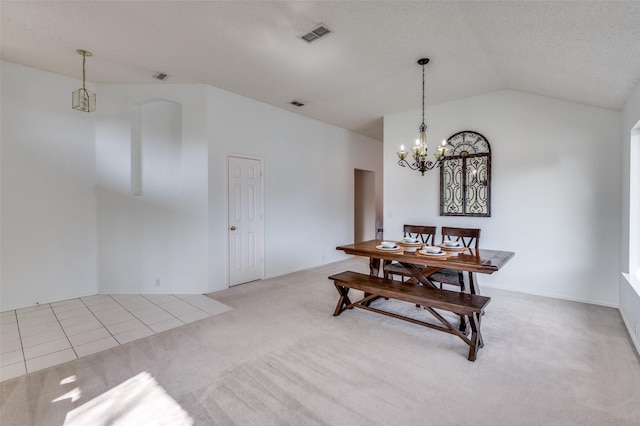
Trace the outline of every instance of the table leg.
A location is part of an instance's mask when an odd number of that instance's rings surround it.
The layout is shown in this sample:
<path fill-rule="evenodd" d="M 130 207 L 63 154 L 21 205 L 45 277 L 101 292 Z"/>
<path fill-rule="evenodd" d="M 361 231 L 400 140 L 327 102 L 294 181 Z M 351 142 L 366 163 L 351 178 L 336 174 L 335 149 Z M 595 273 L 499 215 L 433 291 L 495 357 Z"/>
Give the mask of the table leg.
<path fill-rule="evenodd" d="M 379 258 L 375 258 L 371 257 L 370 260 L 369 264 L 370 270 L 370 275 L 373 276 L 378 277 L 380 272 L 380 267 L 381 261 Z"/>

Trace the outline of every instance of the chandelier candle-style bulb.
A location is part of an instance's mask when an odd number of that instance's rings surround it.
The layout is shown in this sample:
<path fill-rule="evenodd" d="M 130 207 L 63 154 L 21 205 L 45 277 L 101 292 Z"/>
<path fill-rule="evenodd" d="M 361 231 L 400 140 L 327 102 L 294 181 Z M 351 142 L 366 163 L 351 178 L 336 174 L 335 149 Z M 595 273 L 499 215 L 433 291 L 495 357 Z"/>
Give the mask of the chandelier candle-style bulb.
<path fill-rule="evenodd" d="M 404 145 L 401 145 L 400 149 L 401 150 L 397 152 L 397 154 L 400 159 L 400 160 L 404 160 L 406 157 L 408 153 L 404 150 Z"/>
<path fill-rule="evenodd" d="M 446 142 L 446 140 L 443 140 L 442 145 L 438 147 L 434 156 L 436 159 L 437 160 L 441 160 L 444 156 L 446 154 L 447 148 L 445 148 Z"/>

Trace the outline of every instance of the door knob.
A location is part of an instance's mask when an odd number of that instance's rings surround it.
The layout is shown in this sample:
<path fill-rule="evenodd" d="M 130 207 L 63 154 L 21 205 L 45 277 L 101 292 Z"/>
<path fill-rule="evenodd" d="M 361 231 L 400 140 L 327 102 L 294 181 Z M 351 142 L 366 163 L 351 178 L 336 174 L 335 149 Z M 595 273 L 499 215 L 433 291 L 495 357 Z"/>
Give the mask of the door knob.
<path fill-rule="evenodd" d="M 234 231 L 235 229 L 236 231 L 236 227 L 235 226 L 231 226 L 230 230 Z"/>

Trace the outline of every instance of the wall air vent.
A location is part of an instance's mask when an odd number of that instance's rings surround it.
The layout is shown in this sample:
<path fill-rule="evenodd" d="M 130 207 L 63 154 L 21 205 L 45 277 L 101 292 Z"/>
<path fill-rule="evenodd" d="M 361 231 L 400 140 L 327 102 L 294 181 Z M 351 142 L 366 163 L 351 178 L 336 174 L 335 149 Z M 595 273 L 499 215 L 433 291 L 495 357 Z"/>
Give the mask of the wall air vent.
<path fill-rule="evenodd" d="M 328 35 L 332 32 L 323 25 L 318 25 L 317 27 L 308 33 L 298 36 L 300 38 L 308 43 L 312 42 Z"/>
<path fill-rule="evenodd" d="M 155 78 L 162 81 L 169 77 L 168 76 L 168 75 L 164 73 L 160 73 L 160 72 L 153 75 L 153 78 Z"/>

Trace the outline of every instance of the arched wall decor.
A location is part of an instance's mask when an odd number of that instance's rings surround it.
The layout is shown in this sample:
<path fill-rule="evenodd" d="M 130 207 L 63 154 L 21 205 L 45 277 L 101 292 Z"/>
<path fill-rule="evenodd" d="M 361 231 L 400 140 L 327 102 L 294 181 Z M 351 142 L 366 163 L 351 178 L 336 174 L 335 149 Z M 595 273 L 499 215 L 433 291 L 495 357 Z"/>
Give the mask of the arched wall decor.
<path fill-rule="evenodd" d="M 440 172 L 440 216 L 466 216 L 491 217 L 491 150 L 490 145 L 486 138 L 479 133 L 471 131 L 463 131 L 453 135 L 447 139 L 445 147 L 446 151 L 445 156 Z"/>

